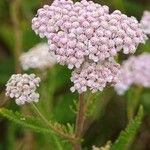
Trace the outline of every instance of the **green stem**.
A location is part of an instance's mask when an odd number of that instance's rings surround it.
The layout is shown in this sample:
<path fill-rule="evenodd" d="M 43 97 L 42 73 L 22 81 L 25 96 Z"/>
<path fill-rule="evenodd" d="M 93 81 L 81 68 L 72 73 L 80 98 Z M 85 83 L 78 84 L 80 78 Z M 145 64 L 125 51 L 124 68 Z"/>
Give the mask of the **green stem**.
<path fill-rule="evenodd" d="M 81 139 L 83 128 L 85 117 L 84 115 L 85 111 L 85 107 L 84 94 L 80 94 L 79 97 L 78 109 L 77 114 L 76 122 L 75 129 L 75 136 L 77 139 Z M 80 143 L 76 143 L 75 145 L 74 143 L 73 149 L 76 150 L 81 150 L 81 144 Z"/>
<path fill-rule="evenodd" d="M 63 138 L 69 141 L 73 144 L 77 142 L 79 140 L 77 138 L 73 137 L 70 136 L 66 134 L 61 131 L 58 130 L 51 124 L 49 122 L 45 117 L 36 106 L 33 102 L 32 105 L 34 109 L 36 112 L 45 123 L 51 130 Z"/>
<path fill-rule="evenodd" d="M 137 88 L 133 87 L 134 88 L 129 91 L 130 92 L 128 96 L 127 107 L 127 113 L 128 121 L 131 121 L 133 118 L 139 102 L 141 91 L 142 93 L 142 87 L 135 87 Z"/>
<path fill-rule="evenodd" d="M 16 69 L 16 73 L 20 73 L 21 71 L 21 69 L 19 61 L 19 57 L 21 53 L 22 47 L 22 35 L 20 27 L 20 23 L 19 16 L 20 10 L 19 10 L 21 2 L 20 0 L 13 0 L 11 5 L 10 6 L 10 14 L 13 25 L 13 29 L 15 37 L 14 48 L 13 48 L 15 60 Z"/>

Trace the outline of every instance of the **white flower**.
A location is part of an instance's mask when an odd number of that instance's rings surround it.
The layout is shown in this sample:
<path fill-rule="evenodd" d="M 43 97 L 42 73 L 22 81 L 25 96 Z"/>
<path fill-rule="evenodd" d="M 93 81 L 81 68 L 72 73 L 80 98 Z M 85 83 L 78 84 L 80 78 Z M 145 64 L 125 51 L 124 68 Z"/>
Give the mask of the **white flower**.
<path fill-rule="evenodd" d="M 144 11 L 141 21 L 142 27 L 143 27 L 143 31 L 147 34 L 150 34 L 150 11 Z"/>
<path fill-rule="evenodd" d="M 32 48 L 27 52 L 22 54 L 20 57 L 21 67 L 22 65 L 23 70 L 28 70 L 30 68 L 37 68 L 42 70 L 46 68 L 51 67 L 53 66 L 55 62 L 55 58 L 53 54 L 49 52 L 49 49 L 48 44 L 44 43 L 41 43 Z"/>
<path fill-rule="evenodd" d="M 36 88 L 39 86 L 40 78 L 35 76 L 35 74 L 29 74 L 31 75 L 23 74 L 24 75 L 19 74 L 15 74 L 11 76 L 11 77 L 8 81 L 6 85 L 6 96 L 9 96 L 11 98 L 15 98 L 16 104 L 21 105 L 25 104 L 25 102 L 29 102 L 27 103 L 34 102 L 38 102 L 39 98 L 39 93 L 36 93 Z"/>
<path fill-rule="evenodd" d="M 145 87 L 150 87 L 150 54 L 148 53 L 144 53 L 138 56 L 131 56 L 128 60 L 124 61 L 122 65 L 121 70 L 118 75 L 119 81 L 114 87 L 116 91 L 119 95 L 123 95 L 125 91 L 129 90 L 128 89 L 132 84 Z"/>

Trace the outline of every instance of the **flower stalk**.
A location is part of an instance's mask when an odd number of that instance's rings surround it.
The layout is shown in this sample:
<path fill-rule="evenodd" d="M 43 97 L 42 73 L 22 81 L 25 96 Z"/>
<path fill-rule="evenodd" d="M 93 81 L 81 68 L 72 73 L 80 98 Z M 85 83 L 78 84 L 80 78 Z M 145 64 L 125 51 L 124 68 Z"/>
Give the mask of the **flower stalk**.
<path fill-rule="evenodd" d="M 85 117 L 84 112 L 85 114 L 85 105 L 84 94 L 83 93 L 79 95 L 78 109 L 77 114 L 76 120 L 75 131 L 75 136 L 78 140 L 78 138 L 81 139 L 82 135 L 83 128 Z M 74 150 L 81 150 L 81 144 L 80 143 L 76 143 L 73 147 Z"/>

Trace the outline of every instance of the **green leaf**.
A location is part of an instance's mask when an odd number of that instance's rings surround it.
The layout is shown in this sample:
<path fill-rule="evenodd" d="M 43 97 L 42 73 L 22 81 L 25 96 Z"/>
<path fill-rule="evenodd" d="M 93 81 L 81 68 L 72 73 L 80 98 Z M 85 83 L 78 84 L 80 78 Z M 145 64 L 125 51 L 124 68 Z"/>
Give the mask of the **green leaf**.
<path fill-rule="evenodd" d="M 51 133 L 51 131 L 42 124 L 41 124 L 40 120 L 39 120 L 36 118 L 29 116 L 24 116 L 22 115 L 18 112 L 13 112 L 12 110 L 4 109 L 6 108 L 1 108 L 0 110 L 0 114 L 8 119 L 13 122 L 19 125 L 23 126 L 27 128 L 29 128 L 37 132 L 44 133 L 44 134 L 47 133 Z"/>
<path fill-rule="evenodd" d="M 130 122 L 125 130 L 126 131 L 122 131 L 118 138 L 115 142 L 110 149 L 111 150 L 126 150 L 126 149 L 131 142 L 133 140 L 138 128 L 140 127 L 138 126 L 140 126 L 143 115 L 143 108 L 141 105 L 140 107 L 136 117 Z"/>

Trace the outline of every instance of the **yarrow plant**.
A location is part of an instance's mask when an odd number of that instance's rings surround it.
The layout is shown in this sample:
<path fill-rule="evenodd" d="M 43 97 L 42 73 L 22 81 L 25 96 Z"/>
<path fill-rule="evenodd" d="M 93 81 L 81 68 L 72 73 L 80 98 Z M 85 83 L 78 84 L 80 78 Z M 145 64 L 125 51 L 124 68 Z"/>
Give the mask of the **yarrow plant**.
<path fill-rule="evenodd" d="M 70 125 L 68 126 L 69 130 L 58 124 L 56 124 L 57 128 L 52 125 L 40 112 L 37 107 L 33 105 L 35 109 L 41 118 L 52 130 L 72 143 L 74 150 L 81 150 L 81 144 L 80 144 L 83 132 L 83 128 L 86 117 L 86 109 L 88 105 L 84 95 L 87 90 L 94 92 L 101 91 L 109 84 L 115 84 L 118 80 L 118 75 L 120 71 L 120 65 L 116 62 L 114 57 L 122 50 L 124 54 L 135 53 L 137 46 L 141 43 L 145 43 L 147 37 L 143 31 L 142 27 L 135 17 L 129 17 L 118 10 L 116 10 L 110 14 L 108 6 L 98 4 L 91 1 L 82 0 L 74 3 L 70 0 L 56 0 L 50 5 L 45 5 L 37 11 L 37 15 L 32 20 L 32 29 L 42 38 L 46 37 L 47 41 L 48 41 L 49 53 L 53 53 L 57 63 L 63 65 L 67 65 L 69 69 L 73 69 L 71 80 L 74 84 L 71 88 L 71 92 L 77 91 L 79 94 L 79 100 L 76 115 L 77 113 L 75 129 Z M 24 104 L 25 102 L 38 101 L 39 94 L 34 92 L 40 81 L 40 79 L 32 75 L 22 75 L 13 75 L 7 84 L 6 94 L 12 98 L 15 97 L 17 104 Z M 28 52 L 20 57 L 21 62 L 24 69 L 33 68 L 43 68 L 47 65 L 48 59 L 51 63 L 51 58 L 49 58 L 47 53 L 48 49 L 46 46 L 46 51 L 38 45 L 35 49 L 41 49 L 38 51 L 32 49 Z M 71 131 L 71 138 L 65 131 Z M 24 78 L 30 78 L 27 80 Z"/>
<path fill-rule="evenodd" d="M 22 54 L 19 59 L 20 59 L 21 67 L 22 65 L 23 70 L 28 70 L 29 68 L 33 68 L 33 69 L 37 68 L 41 70 L 43 70 L 47 68 L 52 67 L 55 63 L 55 58 L 53 54 L 49 52 L 49 49 L 48 44 L 44 43 L 39 43 L 41 44 L 38 44 L 32 48 L 27 52 Z"/>
<path fill-rule="evenodd" d="M 25 104 L 26 102 L 30 103 L 31 102 L 38 102 L 39 98 L 39 93 L 36 92 L 36 89 L 39 85 L 40 79 L 38 76 L 37 78 L 35 74 L 26 75 L 28 74 L 16 74 L 12 75 L 10 79 L 8 81 L 6 85 L 6 96 L 8 96 L 12 98 L 15 98 L 16 104 L 21 105 Z"/>
<path fill-rule="evenodd" d="M 150 33 L 150 11 L 144 11 L 141 21 L 141 22 L 143 29 L 144 32 L 149 35 Z"/>
<path fill-rule="evenodd" d="M 118 73 L 119 82 L 114 86 L 116 91 L 119 95 L 123 95 L 129 88 L 132 84 L 144 87 L 150 87 L 150 75 L 149 77 L 150 71 L 150 54 L 148 53 L 144 53 L 138 56 L 132 56 L 127 60 L 122 63 L 121 70 L 119 74 Z"/>

